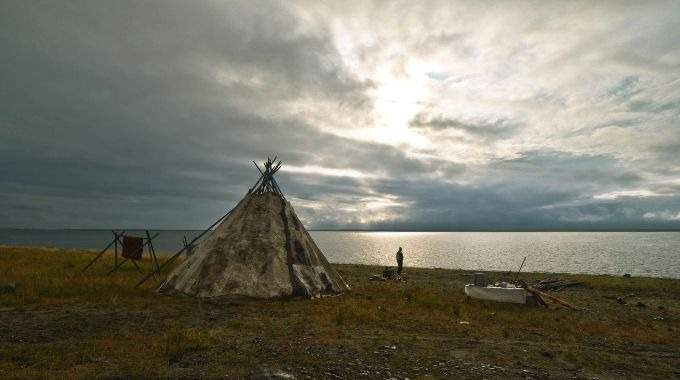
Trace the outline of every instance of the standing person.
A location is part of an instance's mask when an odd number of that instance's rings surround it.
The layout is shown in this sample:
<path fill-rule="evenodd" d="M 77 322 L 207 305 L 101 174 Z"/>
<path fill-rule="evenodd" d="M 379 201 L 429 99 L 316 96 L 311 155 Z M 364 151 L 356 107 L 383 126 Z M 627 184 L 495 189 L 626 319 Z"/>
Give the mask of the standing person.
<path fill-rule="evenodd" d="M 396 254 L 396 258 L 398 266 L 397 273 L 399 276 L 402 272 L 403 268 L 403 261 L 404 255 L 403 257 L 402 247 L 399 247 L 399 248 Z"/>

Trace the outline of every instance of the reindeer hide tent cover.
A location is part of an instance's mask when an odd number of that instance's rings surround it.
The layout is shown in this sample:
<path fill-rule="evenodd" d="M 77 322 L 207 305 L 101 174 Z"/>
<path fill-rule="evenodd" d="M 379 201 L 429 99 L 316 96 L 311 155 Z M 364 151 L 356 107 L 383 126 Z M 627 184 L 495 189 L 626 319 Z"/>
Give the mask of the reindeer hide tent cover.
<path fill-rule="evenodd" d="M 281 162 L 275 163 L 275 159 L 266 161 L 264 171 L 260 170 L 261 176 L 248 193 L 216 228 L 194 249 L 194 254 L 172 271 L 158 290 L 162 292 L 174 291 L 200 298 L 212 298 L 230 296 L 240 296 L 260 298 L 299 296 L 313 296 L 338 293 L 349 290 L 349 286 L 328 262 L 296 215 L 290 203 L 286 200 L 273 176 L 281 166 Z"/>

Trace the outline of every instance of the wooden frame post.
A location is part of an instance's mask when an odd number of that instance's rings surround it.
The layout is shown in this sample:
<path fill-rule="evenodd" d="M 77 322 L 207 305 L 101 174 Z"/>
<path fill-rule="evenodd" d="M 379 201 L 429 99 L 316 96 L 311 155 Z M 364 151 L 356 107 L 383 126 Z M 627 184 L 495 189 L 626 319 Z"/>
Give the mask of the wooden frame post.
<path fill-rule="evenodd" d="M 96 262 L 107 250 L 111 248 L 111 246 L 114 246 L 114 254 L 116 265 L 117 263 L 117 251 L 118 239 L 119 235 L 123 235 L 126 231 L 122 231 L 119 233 L 115 232 L 117 231 L 112 231 L 114 238 L 111 242 L 94 257 L 83 269 L 82 272 L 84 272 Z"/>
<path fill-rule="evenodd" d="M 136 262 L 137 261 L 132 259 L 128 260 L 127 258 L 122 258 L 122 261 L 116 265 L 115 265 L 113 269 L 106 274 L 110 275 L 120 269 L 126 261 L 131 261 L 138 271 L 143 273 L 143 272 Z M 145 247 L 149 250 L 149 246 L 152 244 L 152 240 L 160 234 L 156 233 L 150 237 L 147 230 L 147 238 L 142 238 L 146 240 L 142 245 L 140 249 L 142 250 L 142 254 Z M 152 269 L 151 275 L 157 271 Z M 139 253 L 139 249 L 133 253 Z M 153 258 L 152 260 L 152 267 L 153 265 Z M 121 249 L 122 247 L 122 241 L 121 243 Z M 154 256 L 155 258 L 155 251 Z M 150 255 L 151 257 L 151 252 Z"/>

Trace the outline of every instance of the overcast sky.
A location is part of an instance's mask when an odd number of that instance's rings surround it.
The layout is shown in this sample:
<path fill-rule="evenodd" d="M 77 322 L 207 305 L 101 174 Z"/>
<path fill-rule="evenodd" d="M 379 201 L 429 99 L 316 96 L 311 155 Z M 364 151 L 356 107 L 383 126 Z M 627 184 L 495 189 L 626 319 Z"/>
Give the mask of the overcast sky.
<path fill-rule="evenodd" d="M 381 2 L 346 1 L 310 2 L 206 1 L 4 1 L 0 3 L 0 227 L 57 228 L 203 228 L 232 207 L 259 177 L 251 162 L 277 154 L 285 163 L 277 180 L 307 227 L 389 229 L 680 228 L 680 2 L 573 1 Z"/>

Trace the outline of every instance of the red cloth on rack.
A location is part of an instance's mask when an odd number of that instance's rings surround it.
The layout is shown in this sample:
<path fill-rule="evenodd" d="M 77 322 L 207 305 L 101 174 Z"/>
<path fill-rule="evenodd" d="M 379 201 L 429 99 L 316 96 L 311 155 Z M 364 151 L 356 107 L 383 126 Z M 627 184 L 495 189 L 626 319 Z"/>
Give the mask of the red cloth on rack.
<path fill-rule="evenodd" d="M 144 239 L 140 237 L 123 236 L 123 242 L 122 257 L 127 259 L 134 260 L 141 260 L 142 256 L 144 244 Z"/>

